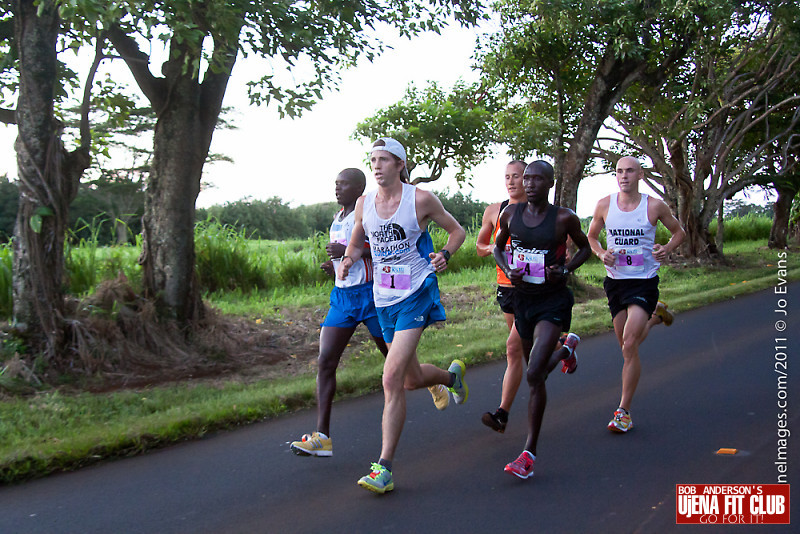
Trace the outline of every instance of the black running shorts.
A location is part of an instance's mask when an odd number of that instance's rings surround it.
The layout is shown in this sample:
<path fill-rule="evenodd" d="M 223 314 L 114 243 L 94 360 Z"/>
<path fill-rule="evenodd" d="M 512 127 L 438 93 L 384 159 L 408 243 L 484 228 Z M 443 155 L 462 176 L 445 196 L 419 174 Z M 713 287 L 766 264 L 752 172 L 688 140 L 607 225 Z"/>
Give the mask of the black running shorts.
<path fill-rule="evenodd" d="M 659 296 L 659 276 L 645 279 L 614 279 L 607 277 L 604 280 L 604 289 L 607 296 L 609 308 L 612 318 L 621 311 L 626 309 L 630 305 L 637 305 L 643 309 L 650 315 L 655 311 Z"/>
<path fill-rule="evenodd" d="M 496 299 L 502 311 L 505 313 L 514 314 L 513 300 L 514 288 L 505 286 L 498 286 L 497 289 Z"/>
<path fill-rule="evenodd" d="M 560 326 L 562 332 L 569 330 L 571 323 L 571 315 L 574 299 L 572 291 L 565 285 L 543 295 L 531 295 L 518 290 L 514 292 L 513 302 L 516 328 L 521 338 L 532 340 L 534 335 L 534 330 L 538 322 L 547 321 Z"/>

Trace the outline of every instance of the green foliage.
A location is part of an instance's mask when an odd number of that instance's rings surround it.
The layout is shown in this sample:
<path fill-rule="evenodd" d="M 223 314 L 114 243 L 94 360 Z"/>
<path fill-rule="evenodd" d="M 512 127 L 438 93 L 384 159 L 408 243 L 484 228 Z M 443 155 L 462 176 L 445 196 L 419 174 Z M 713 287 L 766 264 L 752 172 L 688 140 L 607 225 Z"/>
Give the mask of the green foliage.
<path fill-rule="evenodd" d="M 479 257 L 475 251 L 475 244 L 477 236 L 476 229 L 468 234 L 464 244 L 455 254 L 453 254 L 447 268 L 440 276 L 450 276 L 463 270 L 478 269 L 489 265 L 494 267 L 494 261 L 491 256 L 483 257 Z M 447 233 L 441 228 L 432 223 L 429 228 L 435 251 L 441 250 L 447 242 Z"/>
<path fill-rule="evenodd" d="M 309 230 L 311 234 L 302 237 L 309 237 L 318 233 L 328 233 L 333 217 L 342 207 L 335 202 L 326 202 L 310 205 L 301 205 L 293 210 L 293 215 L 299 220 L 304 221 L 305 225 Z"/>
<path fill-rule="evenodd" d="M 76 35 L 96 35 L 96 29 L 118 24 L 131 38 L 138 34 L 146 40 L 158 40 L 172 44 L 172 59 L 182 72 L 199 78 L 201 64 L 208 64 L 209 74 L 221 73 L 228 69 L 231 52 L 267 58 L 273 65 L 261 78 L 249 82 L 249 96 L 253 103 L 277 103 L 280 115 L 296 116 L 313 105 L 321 96 L 322 91 L 338 81 L 340 69 L 354 64 L 362 55 L 371 61 L 383 47 L 376 31 L 368 31 L 381 21 L 409 37 L 425 30 L 438 31 L 453 18 L 466 25 L 475 24 L 482 16 L 482 3 L 474 1 L 456 3 L 419 0 L 403 3 L 401 7 L 386 1 L 330 0 L 314 2 L 263 2 L 259 0 L 188 2 L 127 1 L 110 3 L 97 0 L 60 3 L 60 13 Z M 204 40 L 213 40 L 214 47 L 203 46 Z"/>
<path fill-rule="evenodd" d="M 562 205 L 572 206 L 585 166 L 591 164 L 597 134 L 616 104 L 635 81 L 655 89 L 671 74 L 701 33 L 717 25 L 728 24 L 734 2 L 727 0 L 688 0 L 683 2 L 623 0 L 536 0 L 525 2 L 501 0 L 495 4 L 500 19 L 499 30 L 481 43 L 477 52 L 479 66 L 485 82 L 499 86 L 502 111 L 495 115 L 499 141 L 509 145 L 509 154 L 524 160 L 535 155 L 552 157 L 559 185 L 556 192 Z"/>
<path fill-rule="evenodd" d="M 726 217 L 723 222 L 724 233 L 723 235 L 724 243 L 746 241 L 765 241 L 769 239 L 770 232 L 773 221 L 771 216 L 757 215 L 753 213 L 748 213 L 747 215 L 736 217 Z M 715 219 L 709 226 L 709 231 L 715 236 L 717 229 L 717 222 Z"/>
<path fill-rule="evenodd" d="M 354 138 L 365 138 L 369 143 L 383 136 L 393 137 L 403 144 L 407 151 L 409 172 L 413 183 L 436 181 L 442 173 L 451 164 L 457 167 L 457 181 L 469 181 L 471 169 L 483 161 L 490 153 L 491 146 L 494 141 L 493 124 L 493 114 L 496 109 L 495 96 L 481 84 L 466 84 L 458 81 L 450 93 L 443 92 L 434 81 L 429 86 L 418 90 L 413 84 L 409 86 L 403 99 L 359 123 L 353 135 Z M 420 165 L 425 165 L 428 174 L 420 176 L 415 170 Z"/>
<path fill-rule="evenodd" d="M 10 242 L 0 242 L 0 318 L 11 317 L 13 309 L 13 291 L 12 284 L 13 262 L 13 250 Z"/>
<path fill-rule="evenodd" d="M 444 207 L 459 223 L 468 232 L 477 230 L 480 226 L 483 213 L 488 204 L 480 201 L 474 200 L 471 193 L 465 196 L 461 191 L 450 192 L 449 189 L 437 195 Z"/>
<path fill-rule="evenodd" d="M 312 232 L 308 226 L 305 217 L 295 215 L 295 211 L 278 197 L 273 197 L 265 201 L 246 199 L 215 206 L 197 212 L 197 217 L 212 218 L 224 226 L 229 226 L 238 230 L 245 230 L 247 237 L 274 240 L 301 238 L 311 236 Z M 328 226 L 335 210 L 329 215 Z"/>
<path fill-rule="evenodd" d="M 141 248 L 140 237 L 134 245 L 125 245 L 103 246 L 101 236 L 107 221 L 94 218 L 90 224 L 80 220 L 82 226 L 77 230 L 83 237 L 78 237 L 75 232 L 65 245 L 65 271 L 68 282 L 67 289 L 72 294 L 83 295 L 93 292 L 101 282 L 115 278 L 121 274 L 127 278 L 132 287 L 141 289 L 141 267 L 137 261 Z"/>
<path fill-rule="evenodd" d="M 15 183 L 9 181 L 5 175 L 0 178 L 0 242 L 8 241 L 13 234 L 19 200 L 19 192 Z"/>
<path fill-rule="evenodd" d="M 248 243 L 244 230 L 238 231 L 231 226 L 211 219 L 196 225 L 195 235 L 196 271 L 200 286 L 209 291 L 240 289 L 244 292 L 265 287 L 265 278 L 258 265 L 257 259 L 250 254 Z"/>
<path fill-rule="evenodd" d="M 737 200 L 726 201 L 724 205 L 724 216 L 726 220 L 751 215 L 771 218 L 773 215 L 773 209 L 771 205 L 765 205 L 753 204 L 743 200 Z"/>

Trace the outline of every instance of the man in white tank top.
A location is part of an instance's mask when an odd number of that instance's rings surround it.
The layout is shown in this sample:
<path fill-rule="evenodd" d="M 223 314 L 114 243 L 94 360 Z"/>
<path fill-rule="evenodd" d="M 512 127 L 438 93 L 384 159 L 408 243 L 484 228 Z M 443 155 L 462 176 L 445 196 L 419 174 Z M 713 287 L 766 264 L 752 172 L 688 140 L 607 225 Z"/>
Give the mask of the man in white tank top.
<path fill-rule="evenodd" d="M 436 273 L 445 270 L 451 254 L 455 253 L 465 240 L 465 231 L 444 208 L 436 196 L 404 182 L 407 177 L 405 148 L 393 138 L 381 138 L 372 146 L 370 162 L 378 187 L 376 191 L 358 199 L 355 210 L 355 220 L 351 238 L 337 271 L 337 277 L 344 279 L 354 264 L 360 259 L 365 238 L 369 238 L 374 268 L 373 289 L 380 324 L 389 349 L 383 371 L 383 385 L 385 400 L 382 422 L 382 447 L 379 461 L 372 463 L 372 471 L 357 482 L 362 488 L 381 494 L 393 490 L 392 462 L 406 417 L 405 389 L 431 388 L 438 408 L 443 409 L 450 402 L 447 390 L 434 389 L 443 386 L 449 388 L 457 405 L 467 400 L 468 390 L 463 379 L 466 365 L 455 359 L 447 371 L 430 364 L 419 364 L 416 351 L 422 332 L 428 324 L 445 319 L 444 310 L 440 303 Z M 442 250 L 434 253 L 427 229 L 428 221 L 434 221 L 448 233 L 448 240 Z M 443 393 L 443 398 L 437 400 L 437 393 Z"/>
<path fill-rule="evenodd" d="M 630 412 L 631 403 L 641 374 L 639 349 L 653 325 L 663 322 L 668 327 L 673 319 L 665 304 L 659 301 L 657 272 L 661 262 L 682 243 L 686 233 L 664 202 L 639 192 L 639 182 L 645 176 L 639 160 L 632 157 L 623 157 L 617 162 L 616 173 L 619 193 L 605 197 L 598 202 L 588 232 L 588 237 L 592 250 L 604 263 L 608 274 L 604 283 L 614 328 L 623 355 L 622 393 L 619 405 L 607 427 L 614 432 L 626 432 L 633 427 Z M 656 224 L 660 221 L 672 235 L 666 245 L 655 243 Z M 607 249 L 603 248 L 599 240 L 599 233 L 605 226 L 607 235 Z"/>
<path fill-rule="evenodd" d="M 336 389 L 336 372 L 342 355 L 357 327 L 361 322 L 367 327 L 379 351 L 385 356 L 388 351 L 377 316 L 372 291 L 372 263 L 368 243 L 366 243 L 360 261 L 354 264 L 345 280 L 335 279 L 335 285 L 330 297 L 330 307 L 321 326 L 317 376 L 316 381 L 317 415 L 316 431 L 290 444 L 290 449 L 296 454 L 302 456 L 332 456 L 332 441 L 330 427 L 332 404 Z M 337 202 L 343 207 L 334 216 L 329 233 L 330 239 L 325 248 L 330 259 L 319 266 L 324 272 L 335 278 L 335 269 L 344 253 L 354 224 L 354 212 L 357 199 L 363 194 L 366 184 L 365 174 L 360 169 L 348 168 L 340 172 L 335 179 L 335 191 Z"/>

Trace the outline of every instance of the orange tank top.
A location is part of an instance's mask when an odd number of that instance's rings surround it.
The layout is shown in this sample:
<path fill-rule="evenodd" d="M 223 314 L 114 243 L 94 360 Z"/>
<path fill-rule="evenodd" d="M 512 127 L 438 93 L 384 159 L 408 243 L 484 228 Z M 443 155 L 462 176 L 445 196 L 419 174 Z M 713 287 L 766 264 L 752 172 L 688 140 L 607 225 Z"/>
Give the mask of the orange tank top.
<path fill-rule="evenodd" d="M 511 282 L 499 266 L 496 266 L 497 278 L 497 284 L 503 286 L 512 286 Z M 504 200 L 501 204 L 496 221 L 495 222 L 494 231 L 492 235 L 492 242 L 495 242 L 499 224 L 500 216 L 505 208 L 509 204 L 509 200 Z M 507 258 L 510 264 L 510 254 L 511 250 L 510 239 L 506 243 L 506 250 Z"/>

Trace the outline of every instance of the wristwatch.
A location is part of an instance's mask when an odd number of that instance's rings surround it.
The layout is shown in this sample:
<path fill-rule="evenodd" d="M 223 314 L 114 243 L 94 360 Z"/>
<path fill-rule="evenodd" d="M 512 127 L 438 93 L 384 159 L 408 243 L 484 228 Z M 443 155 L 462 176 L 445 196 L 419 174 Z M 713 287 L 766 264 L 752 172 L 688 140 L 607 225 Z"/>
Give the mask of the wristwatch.
<path fill-rule="evenodd" d="M 445 249 L 441 249 L 439 252 L 442 254 L 446 262 L 449 263 L 449 261 L 451 257 L 451 255 L 449 251 Z"/>
<path fill-rule="evenodd" d="M 566 276 L 572 273 L 570 271 L 566 266 L 562 266 L 562 275 L 565 276 Z"/>

